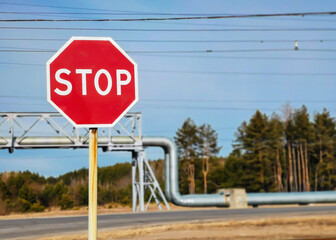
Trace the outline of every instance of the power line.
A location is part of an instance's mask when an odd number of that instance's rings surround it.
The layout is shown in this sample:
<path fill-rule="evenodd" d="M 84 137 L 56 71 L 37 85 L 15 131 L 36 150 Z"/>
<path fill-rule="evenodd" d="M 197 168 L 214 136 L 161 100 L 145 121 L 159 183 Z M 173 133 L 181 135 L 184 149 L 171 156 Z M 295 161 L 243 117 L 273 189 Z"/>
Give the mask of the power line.
<path fill-rule="evenodd" d="M 160 25 L 164 24 L 175 25 L 186 25 L 191 26 L 189 25 L 195 26 L 199 26 L 197 27 L 204 26 L 216 26 L 235 27 L 248 27 L 257 28 L 255 27 L 262 28 L 267 28 L 280 27 L 282 26 L 274 25 L 263 25 L 257 24 L 259 25 L 252 24 L 254 25 L 248 24 L 249 25 L 243 24 L 231 24 L 233 23 L 222 24 L 217 22 L 215 23 L 200 23 L 182 22 L 179 21 L 175 22 L 147 22 L 149 23 L 156 24 L 160 24 Z M 262 20 L 272 20 L 276 21 L 283 20 L 290 20 L 297 21 L 301 20 L 308 21 L 312 21 L 314 22 L 319 21 L 335 23 L 336 21 L 334 20 L 319 20 L 315 18 L 317 17 L 313 17 L 313 19 L 300 19 L 294 18 L 296 19 L 288 18 L 265 18 L 267 19 L 263 18 Z M 261 18 L 256 18 L 252 20 L 261 20 Z M 291 26 L 294 27 L 296 26 Z"/>
<path fill-rule="evenodd" d="M 46 104 L 38 103 L 30 103 L 24 102 L 26 103 L 21 103 L 5 102 L 0 102 L 0 104 L 11 105 L 16 105 L 14 106 L 19 105 L 24 105 L 31 106 L 29 105 L 34 106 L 49 106 L 49 104 L 45 103 Z"/>
<path fill-rule="evenodd" d="M 203 15 L 223 15 L 223 13 L 219 14 L 214 14 L 194 13 L 176 13 L 148 12 L 139 11 L 119 10 L 106 9 L 98 8 L 89 8 L 73 7 L 69 7 L 50 5 L 46 5 L 28 4 L 18 3 L 4 2 L 0 2 L 0 4 L 10 5 L 27 6 L 47 8 L 69 9 L 74 10 L 79 10 L 98 11 L 102 11 L 102 12 L 119 14 L 128 15 L 178 15 L 196 16 Z M 88 14 L 94 14 L 94 12 L 89 12 L 91 13 L 85 13 Z M 230 15 L 232 14 L 228 14 L 226 15 Z"/>
<path fill-rule="evenodd" d="M 145 134 L 166 133 L 177 133 L 175 132 L 179 129 L 171 130 L 165 129 L 167 130 L 157 130 L 149 131 L 145 131 Z M 238 127 L 229 127 L 225 128 L 218 128 L 214 129 L 218 132 L 221 131 L 228 131 L 237 130 Z"/>
<path fill-rule="evenodd" d="M 60 38 L 0 38 L 1 41 L 66 41 L 70 39 Z M 121 40 L 117 40 L 115 41 L 119 41 Z"/>
<path fill-rule="evenodd" d="M 61 6 L 49 5 L 45 5 L 29 4 L 18 3 L 6 2 L 0 2 L 0 4 L 4 5 L 8 5 L 25 6 L 41 7 L 44 8 L 51 8 L 68 9 L 73 9 L 82 10 L 103 11 L 111 11 L 113 10 L 100 9 L 88 8 L 84 8 L 68 7 Z"/>
<path fill-rule="evenodd" d="M 245 49 L 243 50 L 177 50 L 157 51 L 126 51 L 127 53 L 134 54 L 151 54 L 172 53 L 185 53 L 189 54 L 196 53 L 216 53 L 231 52 L 229 53 L 238 52 L 262 52 L 277 51 L 281 52 L 288 51 L 292 51 L 295 49 Z M 28 49 L 16 48 L 0 46 L 0 48 L 13 48 L 11 49 L 0 49 L 0 52 L 32 52 L 30 53 L 39 52 L 57 52 L 57 50 L 55 49 L 31 49 L 33 48 Z"/>
<path fill-rule="evenodd" d="M 169 109 L 178 109 L 199 110 L 213 110 L 234 111 L 256 111 L 257 109 L 265 111 L 274 111 L 274 109 L 272 108 L 249 108 L 229 107 L 211 107 L 197 106 L 177 105 L 138 105 L 137 107 L 141 109 L 155 110 L 160 109 L 158 110 Z M 2 104 L 9 105 L 23 105 L 40 106 L 49 107 L 49 105 L 47 102 L 43 103 L 30 103 L 24 102 L 24 103 L 4 102 L 0 102 L 1 106 Z"/>
<path fill-rule="evenodd" d="M 325 19 L 320 19 L 315 17 L 311 18 L 298 18 L 284 17 L 281 17 L 277 18 L 253 18 L 253 20 L 260 20 L 275 21 L 283 20 L 286 21 L 307 22 L 335 22 L 335 20 Z"/>
<path fill-rule="evenodd" d="M 139 57 L 139 55 L 143 57 L 165 57 L 182 58 L 203 59 L 219 59 L 240 60 L 273 60 L 300 61 L 336 61 L 336 58 L 325 58 L 303 57 L 250 57 L 244 56 L 240 57 L 234 56 L 217 56 L 185 55 L 176 55 L 172 54 L 168 55 L 156 54 L 137 54 Z M 25 63 L 11 62 L 7 62 L 1 61 L 0 64 L 15 65 L 24 65 L 40 67 L 44 67 L 46 65 L 44 64 Z"/>
<path fill-rule="evenodd" d="M 133 13 L 137 14 L 160 15 L 181 15 L 188 16 L 196 15 L 198 16 L 203 15 L 207 15 L 207 14 L 201 13 L 197 13 L 192 14 L 188 13 L 156 13 L 150 12 L 128 11 L 116 10 L 93 8 L 89 8 L 69 7 L 50 5 L 44 5 L 30 4 L 16 3 L 6 2 L 2 2 L 1 4 L 11 5 L 24 6 L 29 6 L 43 8 L 50 8 L 67 9 L 80 10 L 97 11 L 101 11 L 111 13 L 117 13 L 124 14 L 129 13 L 127 14 L 132 15 Z M 283 17 L 279 19 L 281 20 L 292 21 L 315 21 L 330 22 L 330 20 L 323 19 L 319 19 L 313 18 L 315 19 L 311 19 L 285 18 Z M 266 20 L 280 20 L 278 19 L 266 18 L 268 19 Z M 222 14 L 208 14 L 209 15 L 224 15 Z M 185 24 L 193 24 L 191 23 L 182 23 Z M 233 14 L 229 14 L 227 15 L 231 15 Z M 256 18 L 254 19 L 258 19 L 260 18 Z"/>
<path fill-rule="evenodd" d="M 291 73 L 285 72 L 245 72 L 237 71 L 239 72 L 227 71 L 196 71 L 174 70 L 157 70 L 139 69 L 140 72 L 157 73 L 181 74 L 201 74 L 222 75 L 268 75 L 275 76 L 273 75 L 284 76 L 336 76 L 336 73 L 318 73 L 306 72 L 308 73 L 298 72 Z M 16 65 L 31 66 L 35 66 L 44 67 L 47 65 L 43 64 L 24 63 L 4 62 L 0 62 L 0 64 Z"/>
<path fill-rule="evenodd" d="M 31 96 L 15 95 L 0 95 L 0 98 L 13 98 L 28 99 L 41 100 L 41 99 L 45 100 L 46 98 L 47 97 L 37 96 Z"/>
<path fill-rule="evenodd" d="M 258 110 L 267 111 L 275 111 L 275 109 L 273 108 L 250 108 L 230 107 L 215 107 L 201 106 L 197 106 L 177 105 L 143 105 L 140 107 L 141 106 L 137 106 L 142 109 L 146 109 L 165 110 L 169 109 L 174 110 L 179 110 L 183 109 L 190 110 L 212 110 L 231 111 L 254 111 Z"/>
<path fill-rule="evenodd" d="M 4 2 L 0 2 L 0 4 L 10 5 L 25 6 L 39 7 L 46 8 L 55 8 L 62 9 L 81 10 L 98 11 L 102 11 L 111 13 L 131 13 L 129 14 L 136 13 L 141 13 L 148 14 L 145 12 L 126 11 L 124 10 L 116 10 L 97 8 L 90 8 L 72 7 L 68 7 L 52 5 L 46 5 L 28 4 L 18 3 Z M 163 15 L 165 14 L 163 13 L 162 13 Z M 167 14 L 169 14 L 168 12 Z"/>
<path fill-rule="evenodd" d="M 290 40 L 290 39 L 286 40 L 282 39 L 282 40 L 273 39 L 265 40 L 260 39 L 260 40 L 256 39 L 252 40 L 209 40 L 211 39 L 203 40 L 197 40 L 181 39 L 171 40 L 163 39 L 159 40 L 143 39 L 136 39 L 138 40 L 130 39 L 115 39 L 115 41 L 120 42 L 137 42 L 160 43 L 288 43 L 297 41 L 300 42 L 316 42 L 320 43 L 329 42 L 335 42 L 336 40 L 336 39 L 294 39 Z M 66 41 L 70 39 L 62 38 L 0 38 L 0 41 Z"/>
<path fill-rule="evenodd" d="M 141 99 L 141 101 L 146 102 L 175 102 L 179 103 L 183 102 L 200 103 L 252 103 L 276 103 L 297 102 L 302 102 L 323 103 L 332 103 L 336 102 L 336 98 L 335 100 L 329 100 L 309 99 L 298 99 L 298 100 L 280 99 L 275 100 L 269 99 L 160 99 L 151 98 L 153 99 L 148 99 L 144 98 L 146 99 Z"/>
<path fill-rule="evenodd" d="M 208 19 L 206 20 L 215 19 L 220 19 L 243 18 L 248 18 L 271 17 L 294 16 L 304 16 L 327 15 L 332 15 L 336 14 L 336 12 L 331 11 L 329 12 L 312 12 L 290 13 L 286 13 L 264 14 L 254 14 L 232 15 L 223 15 L 203 16 L 181 17 L 149 18 L 145 18 L 111 19 L 112 18 L 104 19 L 1 19 L 0 22 L 84 22 L 82 21 L 89 22 L 110 22 L 114 21 L 121 22 L 128 21 L 126 22 L 133 21 L 164 21 L 175 20 L 173 21 L 180 20 L 201 20 Z"/>
<path fill-rule="evenodd" d="M 223 16 L 223 14 L 215 14 L 193 13 L 173 13 L 151 12 L 147 12 L 129 11 L 107 10 L 107 12 L 53 12 L 31 11 L 33 12 L 25 11 L 0 11 L 0 14 L 19 15 L 37 15 L 35 14 L 44 15 L 167 15 L 178 16 L 176 15 L 183 16 L 197 16 L 197 17 L 201 15 L 204 16 Z M 230 16 L 233 14 L 225 14 L 225 16 Z M 53 20 L 51 19 L 47 19 L 51 21 Z M 24 19 L 20 19 L 18 20 L 22 20 Z"/>
<path fill-rule="evenodd" d="M 41 64 L 27 63 L 22 63 L 6 62 L 2 62 L 1 60 L 0 64 L 13 65 L 19 65 L 28 66 L 32 66 L 45 67 L 45 64 Z"/>
<path fill-rule="evenodd" d="M 248 24 L 250 25 L 243 24 L 245 25 L 239 24 L 231 24 L 233 23 L 228 24 L 212 23 L 213 24 L 205 23 L 199 23 L 181 22 L 177 21 L 179 22 L 146 22 L 148 23 L 161 24 L 178 25 L 199 26 L 197 27 L 204 26 L 216 26 L 237 27 L 247 27 L 270 28 L 275 27 L 274 25 L 270 26 L 271 25 L 254 25 Z M 46 14 L 42 12 L 21 12 L 24 14 L 30 14 L 46 16 L 54 16 L 59 18 L 65 16 L 65 15 L 69 15 L 72 14 L 67 12 L 65 13 L 59 13 L 55 12 L 55 13 Z M 76 17 L 77 19 L 82 18 L 80 19 L 85 19 L 85 17 L 79 17 L 78 15 L 82 16 L 83 15 L 87 16 L 88 15 L 96 14 L 113 15 L 132 15 L 130 14 L 126 14 L 122 13 L 122 14 L 115 13 L 109 14 L 111 13 L 72 13 L 77 16 Z M 2 14 L 15 14 L 15 12 L 5 12 Z M 315 17 L 314 20 L 305 19 L 303 20 L 314 21 L 318 21 Z M 330 22 L 336 22 L 333 20 L 324 20 Z M 133 14 L 136 15 L 140 15 L 138 14 Z M 56 14 L 56 16 L 54 15 L 52 14 Z M 92 17 L 89 19 L 93 19 Z M 275 20 L 277 19 L 273 19 L 271 20 Z"/>
<path fill-rule="evenodd" d="M 289 76 L 293 76 L 291 75 L 298 76 L 336 76 L 336 73 L 308 73 L 299 72 L 299 73 L 278 72 L 243 72 L 239 71 L 235 72 L 231 71 L 193 71 L 173 70 L 146 70 L 142 69 L 144 70 L 138 70 L 142 72 L 159 73 L 185 74 L 202 74 L 229 75 L 270 75 Z"/>
<path fill-rule="evenodd" d="M 203 50 L 177 50 L 157 51 L 127 51 L 127 53 L 134 54 L 159 54 L 170 53 L 174 54 L 179 53 L 187 54 L 200 53 L 224 53 L 229 52 L 227 53 L 254 52 L 280 52 L 293 51 L 297 51 L 295 50 L 290 48 L 288 49 L 284 48 L 286 49 L 235 49 L 231 50 L 227 49 L 224 50 L 218 49 L 211 50 L 213 49 Z M 310 52 L 335 52 L 336 50 L 336 49 L 306 49 L 300 48 L 299 52 L 300 51 Z"/>
<path fill-rule="evenodd" d="M 236 52 L 270 52 L 268 51 L 275 52 L 291 51 L 295 49 L 247 49 L 231 50 L 227 49 L 223 50 L 213 50 L 209 49 L 207 50 L 172 50 L 154 51 L 128 51 L 128 53 L 137 54 L 141 54 L 146 53 L 150 54 L 155 53 L 161 54 L 162 53 L 188 53 L 186 54 L 193 53 L 216 53 L 231 52 L 229 53 Z"/>
<path fill-rule="evenodd" d="M 150 28 L 90 28 L 68 27 L 21 27 L 13 26 L 9 27 L 7 26 L 5 27 L 1 26 L 0 29 L 23 30 L 61 30 L 84 31 L 122 31 L 145 32 L 265 32 L 270 31 L 268 32 L 279 31 L 336 31 L 336 28 L 259 28 L 228 28 L 222 29 L 218 28 L 210 29 L 167 29 L 158 28 L 160 29 Z"/>
<path fill-rule="evenodd" d="M 179 58 L 183 58 L 202 59 L 200 58 L 207 59 L 227 59 L 234 60 L 232 59 L 247 60 L 290 60 L 295 61 L 299 60 L 310 61 L 335 61 L 336 59 L 336 58 L 323 58 L 303 57 L 255 57 L 251 57 L 241 56 L 243 57 L 235 56 L 226 56 L 228 55 L 222 56 L 213 56 L 205 55 L 207 56 L 201 55 L 177 55 L 171 54 L 167 55 L 161 54 L 136 54 L 136 55 L 144 57 L 154 57 Z"/>
<path fill-rule="evenodd" d="M 13 52 L 28 53 L 49 53 L 56 52 L 56 50 L 14 50 L 0 49 L 0 52 Z"/>
<path fill-rule="evenodd" d="M 244 108 L 216 107 L 208 107 L 196 106 L 176 105 L 162 106 L 164 105 L 152 105 L 148 106 L 137 106 L 141 109 L 156 110 L 164 111 L 171 110 L 191 110 L 202 111 L 200 110 L 209 111 L 256 111 L 258 110 L 268 112 L 275 112 L 279 109 L 273 108 L 262 108 L 258 107 L 252 108 Z M 335 111 L 336 109 L 332 109 L 330 108 L 327 110 L 330 110 Z"/>
<path fill-rule="evenodd" d="M 173 54 L 180 53 L 185 54 L 204 53 L 208 54 L 215 53 L 239 53 L 244 52 L 242 53 L 253 52 L 281 52 L 296 51 L 293 49 L 245 49 L 227 50 L 229 49 L 221 50 L 222 49 L 214 50 L 209 49 L 207 50 L 178 50 L 156 51 L 133 51 L 131 50 L 126 52 L 130 54 L 163 54 L 161 53 L 169 54 Z M 0 52 L 4 52 L 31 53 L 46 53 L 55 52 L 58 50 L 54 49 L 32 49 L 28 48 L 30 49 L 0 49 Z M 304 52 L 335 52 L 336 50 L 336 49 L 303 49 L 301 47 L 299 51 Z M 8 47 L 3 47 L 6 48 Z"/>
<path fill-rule="evenodd" d="M 336 102 L 336 100 L 329 99 L 275 99 L 277 100 L 271 99 L 179 99 L 173 98 L 175 99 L 153 98 L 143 98 L 139 101 L 144 102 L 175 102 L 179 103 L 184 102 L 200 103 L 202 102 L 209 103 L 213 102 L 214 103 L 224 103 L 228 102 L 233 103 L 262 103 L 267 102 L 265 103 L 294 102 L 311 102 L 324 103 L 322 102 L 332 103 Z M 40 100 L 45 100 L 46 98 L 47 97 L 40 96 L 18 95 L 0 95 L 0 98 L 15 98 L 19 99 Z"/>
<path fill-rule="evenodd" d="M 0 4 L 10 5 L 25 6 L 29 6 L 43 8 L 52 8 L 65 9 L 78 10 L 99 11 L 113 13 L 128 13 L 131 15 L 132 13 L 141 14 L 169 15 L 183 15 L 187 16 L 190 15 L 190 16 L 194 15 L 198 16 L 203 15 L 201 16 L 212 15 L 223 15 L 223 13 L 219 14 L 214 14 L 194 13 L 193 14 L 187 13 L 165 13 L 145 12 L 135 11 L 115 10 L 110 9 L 94 8 L 90 8 L 72 7 L 68 7 L 52 5 L 46 5 L 28 4 L 20 3 L 4 2 L 0 2 Z M 311 19 L 300 19 L 294 18 L 296 19 L 290 18 L 282 18 L 280 19 L 295 21 L 327 21 L 329 20 L 321 19 L 315 19 L 317 18 Z M 275 19 L 267 18 L 270 20 L 277 20 Z M 233 15 L 232 13 L 230 14 L 225 14 L 228 15 Z"/>
<path fill-rule="evenodd" d="M 19 50 L 40 50 L 42 49 L 30 48 L 32 47 L 27 48 L 25 47 L 18 47 L 4 46 L 0 46 L 0 48 L 8 49 Z M 47 49 L 43 49 L 41 50 L 45 50 Z"/>

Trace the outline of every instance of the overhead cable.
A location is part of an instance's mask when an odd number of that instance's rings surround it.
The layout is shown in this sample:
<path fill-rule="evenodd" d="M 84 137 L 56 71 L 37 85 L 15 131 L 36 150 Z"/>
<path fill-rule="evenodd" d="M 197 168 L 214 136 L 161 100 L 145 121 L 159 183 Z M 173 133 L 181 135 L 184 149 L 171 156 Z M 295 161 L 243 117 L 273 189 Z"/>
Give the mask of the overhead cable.
<path fill-rule="evenodd" d="M 206 42 L 213 43 L 282 43 L 298 41 L 301 42 L 317 42 L 321 43 L 326 42 L 335 42 L 336 40 L 336 39 L 280 39 L 268 39 L 262 40 L 264 39 L 238 40 L 229 39 L 227 40 L 221 40 L 215 39 L 217 40 L 205 39 L 200 40 L 184 39 L 130 39 L 115 39 L 115 41 L 120 42 L 132 42 L 165 43 L 208 43 Z M 66 41 L 70 39 L 62 38 L 0 38 L 0 41 Z"/>
<path fill-rule="evenodd" d="M 221 19 L 244 18 L 270 17 L 294 16 L 304 16 L 327 15 L 332 15 L 336 14 L 333 10 L 329 12 L 312 12 L 290 13 L 285 13 L 263 14 L 251 14 L 229 15 L 224 15 L 202 16 L 180 17 L 168 17 L 144 18 L 112 19 L 114 18 L 94 19 L 1 19 L 0 22 L 110 22 L 115 21 L 119 22 L 140 21 L 161 21 L 174 20 L 172 21 L 181 20 L 189 20 L 212 19 Z"/>
<path fill-rule="evenodd" d="M 143 32 L 264 32 L 271 31 L 269 32 L 280 31 L 336 31 L 336 28 L 223 28 L 214 28 L 210 29 L 202 28 L 197 29 L 193 28 L 185 29 L 176 29 L 168 28 L 164 29 L 160 28 L 92 28 L 70 27 L 29 27 L 7 26 L 1 26 L 0 29 L 24 30 L 60 30 L 83 31 L 120 31 Z"/>
<path fill-rule="evenodd" d="M 179 103 L 184 102 L 199 103 L 203 102 L 210 103 L 226 103 L 228 102 L 233 103 L 231 102 L 240 103 L 265 103 L 298 102 L 306 102 L 321 103 L 323 102 L 332 103 L 336 102 L 336 98 L 335 100 L 331 99 L 205 99 L 187 98 L 189 99 L 184 98 L 180 99 L 172 98 L 171 99 L 167 98 L 142 98 L 141 101 L 144 102 L 155 102 L 153 103 L 162 102 L 174 102 Z M 44 100 L 47 98 L 44 96 L 40 96 L 18 95 L 0 95 L 0 98 L 8 98 L 21 99 L 36 100 L 41 101 L 39 100 Z"/>
<path fill-rule="evenodd" d="M 249 72 L 235 71 L 237 72 L 229 71 L 196 71 L 174 70 L 155 70 L 139 69 L 139 72 L 153 73 L 176 74 L 197 74 L 218 75 L 262 75 L 283 76 L 336 76 L 336 73 L 327 73 L 319 72 L 321 73 L 311 72 L 305 72 L 307 73 L 301 72 Z M 0 64 L 16 65 L 33 66 L 45 67 L 47 65 L 43 64 L 23 63 L 4 62 L 0 62 Z"/>
<path fill-rule="evenodd" d="M 293 75 L 314 76 L 336 76 L 336 73 L 318 73 L 306 72 L 308 73 L 300 72 L 251 72 L 247 72 L 235 71 L 237 72 L 229 71 L 194 71 L 174 70 L 148 70 L 142 69 L 141 72 L 157 73 L 184 74 L 197 74 L 218 75 L 270 75 L 289 76 Z"/>
<path fill-rule="evenodd" d="M 222 49 L 214 50 L 210 49 L 206 50 L 183 50 L 151 51 L 126 51 L 127 53 L 132 54 L 176 54 L 180 53 L 184 54 L 205 53 L 209 54 L 212 53 L 239 53 L 244 52 L 242 53 L 255 52 L 284 52 L 295 51 L 294 49 L 288 48 L 289 49 L 286 48 L 282 49 L 240 49 L 228 50 L 230 49 L 220 50 Z M 0 49 L 0 52 L 5 52 L 36 53 L 44 53 L 57 52 L 57 50 L 55 49 L 25 49 L 20 48 L 16 49 Z M 301 49 L 298 51 L 305 52 L 335 52 L 336 50 L 336 49 Z M 2 47 L 5 48 L 10 48 L 8 47 Z"/>
<path fill-rule="evenodd" d="M 195 55 L 177 54 L 179 55 L 173 54 L 136 54 L 137 56 L 146 57 L 156 57 L 163 58 L 161 57 L 168 58 L 182 58 L 203 59 L 227 59 L 234 60 L 232 59 L 247 60 L 288 60 L 295 61 L 299 60 L 308 61 L 335 61 L 336 59 L 336 58 L 326 58 L 316 57 L 318 58 L 312 57 L 257 57 L 237 56 L 232 56 L 224 55 L 226 56 L 220 55 L 222 56 L 215 55 L 217 56 L 209 55 Z"/>

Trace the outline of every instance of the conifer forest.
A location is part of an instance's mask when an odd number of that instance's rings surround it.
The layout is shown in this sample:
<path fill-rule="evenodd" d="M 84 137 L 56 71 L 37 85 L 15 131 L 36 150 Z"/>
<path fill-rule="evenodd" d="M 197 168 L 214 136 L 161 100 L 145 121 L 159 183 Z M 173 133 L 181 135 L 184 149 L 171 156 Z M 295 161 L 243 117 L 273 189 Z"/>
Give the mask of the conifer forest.
<path fill-rule="evenodd" d="M 174 139 L 178 150 L 181 194 L 214 193 L 221 188 L 245 188 L 247 192 L 293 192 L 335 190 L 336 182 L 336 124 L 335 120 L 326 109 L 312 115 L 308 114 L 308 109 L 304 106 L 298 109 L 292 109 L 289 105 L 285 105 L 282 110 L 282 114 L 267 115 L 258 110 L 253 114 L 249 120 L 242 122 L 236 131 L 232 145 L 232 152 L 227 156 L 218 156 L 222 146 L 218 146 L 218 133 L 208 124 L 196 125 L 192 119 L 188 118 L 177 131 Z M 81 169 L 56 177 L 46 177 L 28 171 L 22 172 L 3 172 L 0 176 L 0 214 L 4 215 L 13 212 L 35 212 L 53 208 L 64 209 L 71 209 L 88 205 L 88 169 Z M 98 168 L 98 204 L 111 208 L 116 205 L 130 205 L 132 196 L 131 183 L 131 163 L 119 163 L 113 166 Z M 149 161 L 163 189 L 164 184 L 163 171 L 164 163 L 161 159 Z"/>

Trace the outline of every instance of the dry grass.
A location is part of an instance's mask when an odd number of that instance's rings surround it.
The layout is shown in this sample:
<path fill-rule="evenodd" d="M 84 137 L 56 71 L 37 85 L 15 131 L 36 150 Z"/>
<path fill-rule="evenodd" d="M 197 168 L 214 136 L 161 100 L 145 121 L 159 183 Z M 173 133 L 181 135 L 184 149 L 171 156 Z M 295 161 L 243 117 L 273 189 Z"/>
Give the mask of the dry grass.
<path fill-rule="evenodd" d="M 127 240 L 135 239 L 140 240 L 178 240 L 182 239 L 191 240 L 210 240 L 231 239 L 240 240 L 253 239 L 251 240 L 268 239 L 272 240 L 281 239 L 312 239 L 327 240 L 336 239 L 336 218 L 327 213 L 323 215 L 316 215 L 308 217 L 292 217 L 288 216 L 278 217 L 274 216 L 261 219 L 247 220 L 235 219 L 237 220 L 196 221 L 198 222 L 156 225 L 152 225 L 148 227 L 136 227 L 132 226 L 125 228 L 120 228 L 100 230 L 98 234 L 98 240 L 114 239 Z M 73 215 L 87 215 L 87 208 L 82 208 L 78 210 L 72 210 L 62 211 L 55 209 L 49 212 L 24 214 L 4 216 L 0 217 L 4 219 L 12 218 L 43 217 Z M 37 240 L 76 240 L 87 239 L 87 231 L 54 236 L 40 238 Z M 131 212 L 131 208 L 119 206 L 111 209 L 101 207 L 98 209 L 99 214 L 122 213 Z M 171 206 L 173 210 L 189 210 L 185 208 L 175 206 Z M 155 204 L 150 206 L 150 211 L 157 211 L 157 207 Z"/>
<path fill-rule="evenodd" d="M 4 215 L 0 216 L 0 220 L 3 219 L 18 219 L 27 218 L 44 217 L 73 216 L 88 215 L 88 207 L 83 207 L 77 208 L 70 210 L 62 210 L 61 211 L 59 207 L 54 207 L 50 209 L 46 209 L 44 212 L 28 213 L 12 213 L 9 215 Z M 130 213 L 132 212 L 132 208 L 130 206 L 112 205 L 112 209 L 108 207 L 109 203 L 105 206 L 98 206 L 98 214 L 103 214 L 126 213 Z M 170 206 L 172 210 L 189 210 L 191 211 L 196 209 L 193 208 L 189 209 L 187 208 L 171 205 Z M 156 204 L 150 204 L 148 208 L 148 212 L 154 211 L 158 211 L 158 208 Z"/>
<path fill-rule="evenodd" d="M 234 239 L 250 239 L 254 240 L 259 239 L 271 239 L 269 240 L 282 239 L 336 239 L 336 217 L 332 216 L 317 216 L 313 217 L 293 217 L 271 218 L 256 220 L 215 221 L 198 222 L 188 223 L 181 223 L 161 225 L 156 225 L 148 227 L 135 227 L 114 229 L 99 231 L 98 239 L 103 240 L 113 239 L 124 240 L 152 240 L 156 239 L 165 240 L 177 240 L 181 239 L 194 240 L 207 239 L 205 240 Z M 87 233 L 81 233 L 79 234 L 72 234 L 53 237 L 48 237 L 37 239 L 40 240 L 81 240 L 87 239 Z"/>

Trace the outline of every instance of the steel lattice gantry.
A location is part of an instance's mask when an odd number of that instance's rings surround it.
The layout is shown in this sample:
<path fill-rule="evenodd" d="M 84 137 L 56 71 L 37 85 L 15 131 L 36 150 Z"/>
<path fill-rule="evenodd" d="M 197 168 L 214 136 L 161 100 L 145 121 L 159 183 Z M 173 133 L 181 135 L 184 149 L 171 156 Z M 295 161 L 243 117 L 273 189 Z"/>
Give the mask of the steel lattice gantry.
<path fill-rule="evenodd" d="M 57 113 L 22 113 L 18 112 L 6 113 L 2 112 L 0 115 L 0 149 L 7 149 L 11 154 L 16 149 L 66 148 L 70 148 L 74 149 L 81 148 L 88 148 L 89 144 L 89 129 L 85 128 L 75 128 L 61 115 Z M 148 161 L 145 156 L 145 150 L 142 142 L 141 113 L 127 113 L 114 127 L 106 128 L 98 128 L 98 146 L 105 151 L 127 151 L 132 153 L 132 178 L 133 200 L 133 211 L 145 211 L 153 198 L 156 202 L 161 210 L 160 199 L 169 210 L 169 206 Z M 145 192 L 147 189 L 150 193 L 147 205 L 145 207 Z"/>

